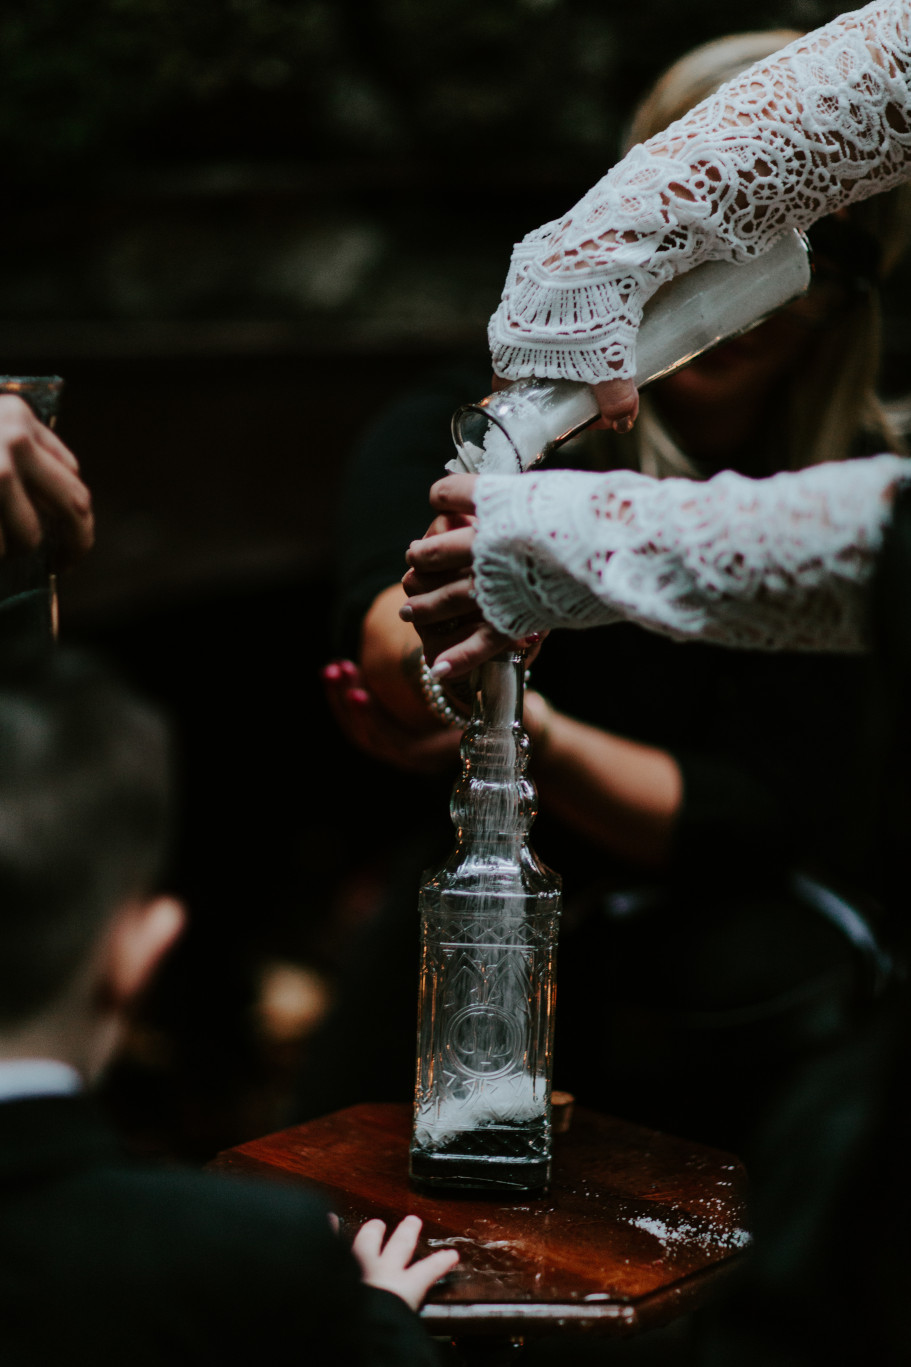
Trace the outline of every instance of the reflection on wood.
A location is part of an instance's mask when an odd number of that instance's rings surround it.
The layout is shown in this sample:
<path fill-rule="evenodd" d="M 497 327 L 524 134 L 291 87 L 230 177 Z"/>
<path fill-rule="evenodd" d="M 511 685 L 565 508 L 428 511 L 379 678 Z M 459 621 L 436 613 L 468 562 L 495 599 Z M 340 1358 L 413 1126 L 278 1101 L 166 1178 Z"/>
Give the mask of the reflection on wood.
<path fill-rule="evenodd" d="M 730 1155 L 577 1108 L 570 1131 L 555 1140 L 553 1183 L 546 1197 L 515 1199 L 417 1193 L 408 1186 L 407 1167 L 410 1109 L 401 1105 L 360 1105 L 224 1152 L 212 1165 L 221 1171 L 305 1181 L 321 1190 L 348 1230 L 375 1216 L 392 1223 L 413 1211 L 424 1220 L 422 1250 L 454 1245 L 463 1260 L 451 1277 L 433 1291 L 422 1315 L 433 1333 L 534 1333 L 564 1325 L 615 1333 L 654 1327 L 704 1303 L 714 1295 L 749 1243 L 745 1212 L 746 1178 L 741 1164 Z"/>

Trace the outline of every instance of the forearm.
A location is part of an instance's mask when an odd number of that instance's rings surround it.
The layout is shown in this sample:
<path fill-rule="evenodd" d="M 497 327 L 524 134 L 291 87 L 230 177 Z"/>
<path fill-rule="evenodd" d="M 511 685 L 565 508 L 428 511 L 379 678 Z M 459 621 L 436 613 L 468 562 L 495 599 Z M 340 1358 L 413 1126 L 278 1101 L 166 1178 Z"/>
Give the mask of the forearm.
<path fill-rule="evenodd" d="M 533 736 L 531 772 L 548 809 L 598 846 L 633 863 L 649 867 L 661 867 L 668 858 L 683 795 L 682 774 L 672 754 L 608 733 L 548 707 L 538 695 L 530 694 L 526 722 Z"/>
<path fill-rule="evenodd" d="M 858 650 L 865 648 L 866 594 L 897 484 L 908 479 L 910 464 L 898 457 L 881 456 L 857 461 L 818 466 L 756 482 L 728 471 L 702 483 L 673 479 L 658 481 L 628 472 L 599 475 L 560 471 L 512 477 L 479 476 L 475 492 L 478 520 L 473 552 L 476 599 L 486 619 L 511 638 L 557 626 L 588 627 L 627 619 L 678 639 L 700 639 L 755 649 Z"/>
<path fill-rule="evenodd" d="M 562 220 L 545 225 L 516 246 L 500 307 L 491 320 L 489 336 L 495 371 L 514 380 L 533 373 L 592 382 L 635 375 L 635 337 L 645 303 L 663 282 L 707 259 L 743 259 L 763 252 L 787 227 L 805 227 L 837 208 L 879 192 L 907 178 L 911 149 L 911 95 L 909 91 L 911 4 L 908 0 L 881 0 L 802 38 L 726 85 L 661 134 L 632 149 Z"/>
<path fill-rule="evenodd" d="M 379 594 L 366 614 L 361 631 L 360 663 L 366 685 L 380 703 L 395 719 L 418 733 L 430 732 L 439 728 L 439 723 L 431 714 L 421 689 L 420 677 L 421 641 L 413 627 L 399 618 L 399 610 L 406 600 L 401 584 L 395 583 Z"/>

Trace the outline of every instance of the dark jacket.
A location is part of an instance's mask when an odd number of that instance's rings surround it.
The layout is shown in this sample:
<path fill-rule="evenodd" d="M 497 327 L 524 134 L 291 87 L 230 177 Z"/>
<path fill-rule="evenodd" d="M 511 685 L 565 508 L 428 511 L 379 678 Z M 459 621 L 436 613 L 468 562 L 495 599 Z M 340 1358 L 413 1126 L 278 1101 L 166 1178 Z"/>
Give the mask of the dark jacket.
<path fill-rule="evenodd" d="M 0 1362 L 5 1367 L 48 1367 L 58 1361 L 102 1367 L 147 1367 L 292 1361 L 303 1367 L 407 1364 L 412 1367 L 435 1362 L 433 1346 L 416 1317 L 397 1296 L 362 1286 L 353 1257 L 329 1226 L 326 1210 L 315 1196 L 297 1189 L 191 1172 L 149 1169 L 125 1159 L 91 1102 L 83 1098 L 51 1097 L 0 1104 Z"/>

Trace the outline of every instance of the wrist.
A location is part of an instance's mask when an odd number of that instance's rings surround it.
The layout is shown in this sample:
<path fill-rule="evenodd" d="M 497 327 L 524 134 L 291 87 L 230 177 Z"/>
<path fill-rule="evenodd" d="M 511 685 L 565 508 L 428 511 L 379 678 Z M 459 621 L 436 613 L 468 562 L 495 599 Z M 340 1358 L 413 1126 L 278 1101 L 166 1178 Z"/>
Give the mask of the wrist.
<path fill-rule="evenodd" d="M 368 610 L 361 627 L 358 662 L 362 671 L 365 686 L 395 719 L 416 732 L 432 730 L 419 681 L 419 663 L 421 655 L 421 642 L 414 629 L 398 619 L 398 608 L 405 598 L 400 583 L 381 592 Z"/>
<path fill-rule="evenodd" d="M 531 743 L 531 761 L 533 766 L 538 769 L 547 764 L 551 747 L 554 726 L 558 715 L 556 711 L 542 694 L 534 690 L 528 690 L 525 695 L 524 724 Z"/>
<path fill-rule="evenodd" d="M 418 680 L 421 693 L 426 707 L 436 720 L 448 728 L 463 730 L 469 719 L 469 714 L 460 703 L 459 699 L 446 689 L 443 683 L 432 675 L 422 653 L 418 665 Z"/>

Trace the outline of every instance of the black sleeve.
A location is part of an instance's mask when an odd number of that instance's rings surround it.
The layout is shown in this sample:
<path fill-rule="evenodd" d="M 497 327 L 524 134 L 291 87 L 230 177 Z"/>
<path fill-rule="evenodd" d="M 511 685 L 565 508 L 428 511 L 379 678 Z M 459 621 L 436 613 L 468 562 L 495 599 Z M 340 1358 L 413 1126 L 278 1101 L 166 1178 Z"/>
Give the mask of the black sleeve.
<path fill-rule="evenodd" d="M 389 1292 L 370 1287 L 363 1287 L 364 1313 L 369 1336 L 369 1346 L 365 1359 L 372 1367 L 397 1367 L 400 1363 L 410 1367 L 440 1367 L 440 1357 L 430 1337 L 422 1328 L 419 1319 L 400 1298 Z"/>
<path fill-rule="evenodd" d="M 195 1207 L 179 1212 L 187 1237 L 176 1237 L 178 1220 L 171 1219 L 169 1276 L 180 1290 L 167 1300 L 192 1308 L 181 1324 L 181 1340 L 195 1349 L 186 1360 L 201 1364 L 257 1362 L 267 1335 L 276 1361 L 297 1362 L 306 1367 L 434 1367 L 437 1353 L 418 1316 L 396 1295 L 365 1286 L 347 1242 L 330 1228 L 326 1206 L 314 1193 L 278 1182 L 253 1183 L 240 1179 L 207 1177 L 208 1192 L 194 1183 Z"/>
<path fill-rule="evenodd" d="M 911 614 L 908 587 L 911 582 L 911 485 L 905 484 L 899 489 L 872 585 L 869 628 L 872 651 L 869 684 L 862 715 L 862 760 L 855 789 L 855 818 L 864 846 L 880 871 L 884 896 L 897 914 L 897 924 L 908 937 L 907 897 L 909 833 L 911 829 Z"/>
<path fill-rule="evenodd" d="M 846 787 L 856 745 L 855 728 L 865 684 L 866 662 L 852 657 L 745 652 L 699 643 L 679 644 L 625 623 L 602 630 L 554 632 L 533 668 L 534 683 L 555 706 L 595 726 L 666 751 L 678 762 L 683 781 L 683 801 L 677 818 L 671 874 L 700 873 L 724 863 L 742 878 L 748 870 L 789 868 L 797 859 L 850 876 L 842 861 L 848 851 L 843 838 Z"/>
<path fill-rule="evenodd" d="M 781 868 L 793 858 L 799 845 L 797 825 L 788 818 L 788 804 L 773 783 L 737 759 L 685 750 L 673 754 L 682 775 L 683 797 L 674 833 L 672 856 L 676 872 L 690 874 L 711 866 L 718 872 L 742 871 L 759 862 Z"/>
<path fill-rule="evenodd" d="M 857 771 L 864 749 L 858 726 L 867 685 L 867 660 L 823 655 L 801 659 L 786 655 L 751 665 L 749 659 L 730 663 L 740 698 L 706 722 L 703 745 L 694 734 L 669 747 L 681 769 L 684 795 L 674 842 L 678 859 L 691 869 L 709 863 L 729 871 L 750 869 L 767 874 L 801 864 L 832 880 L 865 883 L 873 870 L 857 839 Z"/>
<path fill-rule="evenodd" d="M 352 454 L 343 484 L 336 541 L 338 593 L 336 631 L 336 649 L 356 659 L 361 621 L 377 594 L 401 578 L 405 570 L 404 555 L 410 541 L 423 535 L 432 517 L 427 498 L 431 483 L 445 474 L 445 465 L 454 453 L 449 427 L 453 410 L 461 403 L 483 397 L 489 386 L 489 370 L 468 367 L 443 371 L 421 389 L 392 404 L 365 435 Z"/>

